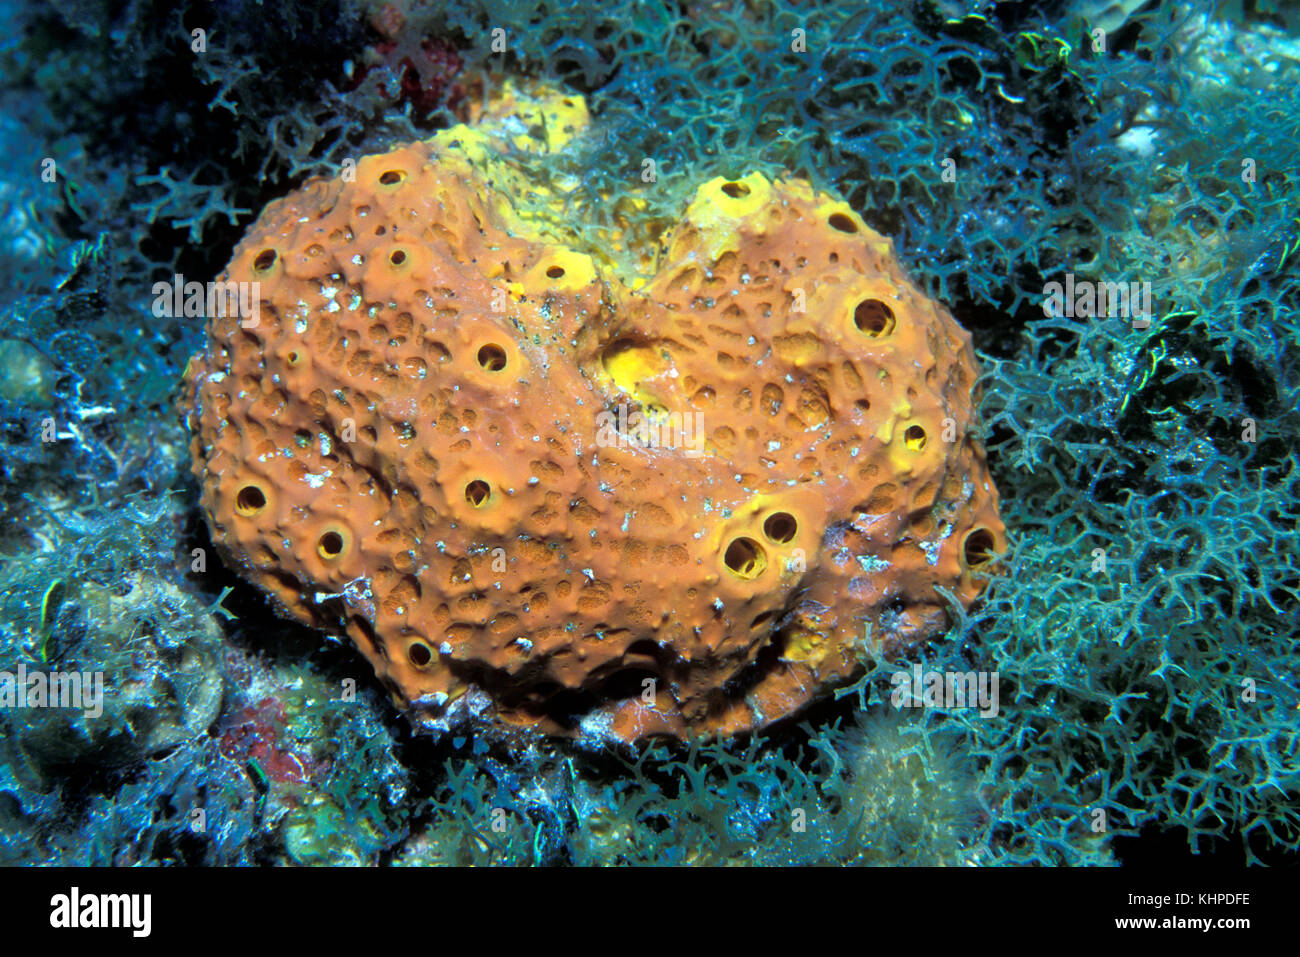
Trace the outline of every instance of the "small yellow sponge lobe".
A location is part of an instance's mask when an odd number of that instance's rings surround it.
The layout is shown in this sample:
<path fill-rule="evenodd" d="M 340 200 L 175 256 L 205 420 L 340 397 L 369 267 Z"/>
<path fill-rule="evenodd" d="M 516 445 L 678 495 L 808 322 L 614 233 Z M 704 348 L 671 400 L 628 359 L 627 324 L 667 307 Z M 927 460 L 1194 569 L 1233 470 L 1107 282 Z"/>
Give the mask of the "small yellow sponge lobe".
<path fill-rule="evenodd" d="M 792 715 L 823 691 L 852 678 L 872 655 L 889 654 L 943 631 L 948 613 L 938 585 L 969 605 L 981 592 L 983 571 L 1006 543 L 976 426 L 972 392 L 978 375 L 969 335 L 904 276 L 890 244 L 843 203 L 795 179 L 772 181 L 758 174 L 703 183 L 660 245 L 633 252 L 655 268 L 625 283 L 603 250 L 581 249 L 558 215 L 564 196 L 529 181 L 505 156 L 525 134 L 500 116 L 360 161 L 353 177 L 313 181 L 263 211 L 220 279 L 261 284 L 259 314 L 210 317 L 207 347 L 186 370 L 193 456 L 214 541 L 230 564 L 273 596 L 294 619 L 348 635 L 398 701 L 426 726 L 444 729 L 468 718 L 617 740 L 738 733 Z M 578 96 L 546 113 L 544 150 L 580 135 L 587 116 Z"/>

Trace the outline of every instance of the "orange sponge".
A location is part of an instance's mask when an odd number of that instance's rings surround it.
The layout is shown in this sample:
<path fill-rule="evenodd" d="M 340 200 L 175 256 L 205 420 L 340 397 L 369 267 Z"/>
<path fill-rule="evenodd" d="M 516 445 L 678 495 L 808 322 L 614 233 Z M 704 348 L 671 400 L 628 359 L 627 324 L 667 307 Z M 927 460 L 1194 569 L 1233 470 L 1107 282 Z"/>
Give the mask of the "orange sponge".
<path fill-rule="evenodd" d="M 973 415 L 975 362 L 968 334 L 905 277 L 890 246 L 846 205 L 795 180 L 772 182 L 759 175 L 703 183 L 657 253 L 657 270 L 632 291 L 599 259 L 533 231 L 517 197 L 493 188 L 447 135 L 360 161 L 351 180 L 315 181 L 265 209 L 220 279 L 260 283 L 260 315 L 210 318 L 208 346 L 187 369 L 193 461 L 216 545 L 239 572 L 271 593 L 294 619 L 348 634 L 398 701 L 427 726 L 445 728 L 468 717 L 618 740 L 742 732 L 793 714 L 820 692 L 861 672 L 863 660 L 928 638 L 947 626 L 940 585 L 969 605 L 981 590 L 978 572 L 1006 544 Z"/>

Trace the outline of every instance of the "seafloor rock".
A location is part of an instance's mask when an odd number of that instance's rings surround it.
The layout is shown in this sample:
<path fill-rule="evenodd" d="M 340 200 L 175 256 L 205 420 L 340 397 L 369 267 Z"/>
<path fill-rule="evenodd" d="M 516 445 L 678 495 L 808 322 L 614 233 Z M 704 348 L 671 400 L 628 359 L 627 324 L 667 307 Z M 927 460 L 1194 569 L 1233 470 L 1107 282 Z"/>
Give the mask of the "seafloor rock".
<path fill-rule="evenodd" d="M 49 620 L 45 636 L 36 633 L 37 655 L 23 666 L 26 687 L 17 691 L 22 699 L 0 710 L 8 760 L 40 780 L 78 762 L 117 768 L 160 753 L 205 733 L 220 710 L 224 687 L 219 658 L 219 629 L 193 598 L 171 584 L 146 575 L 129 576 L 124 594 L 90 582 L 52 583 L 42 606 Z M 39 701 L 34 695 L 37 688 L 45 689 Z"/>
<path fill-rule="evenodd" d="M 0 400 L 30 405 L 36 405 L 50 402 L 55 378 L 55 372 L 49 360 L 30 344 L 18 339 L 0 339 Z"/>

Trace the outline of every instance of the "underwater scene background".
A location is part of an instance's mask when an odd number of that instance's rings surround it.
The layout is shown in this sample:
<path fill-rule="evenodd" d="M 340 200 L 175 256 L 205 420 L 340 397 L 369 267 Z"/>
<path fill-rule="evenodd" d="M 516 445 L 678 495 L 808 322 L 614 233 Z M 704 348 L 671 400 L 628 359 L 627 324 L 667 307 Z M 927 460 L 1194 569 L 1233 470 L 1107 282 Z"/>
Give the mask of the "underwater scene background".
<path fill-rule="evenodd" d="M 0 862 L 7 864 L 599 865 L 650 864 L 1115 865 L 1203 856 L 1236 863 L 1294 863 L 1300 844 L 1300 645 L 1297 626 L 1300 398 L 1300 7 L 1286 2 L 706 2 L 513 3 L 54 0 L 1 5 L 0 223 Z M 951 582 L 918 558 L 926 615 L 879 595 L 860 648 L 821 668 L 833 629 L 795 599 L 754 623 L 752 664 L 708 691 L 733 698 L 800 661 L 820 683 L 788 711 L 638 735 L 569 712 L 625 700 L 657 712 L 654 648 L 581 700 L 493 677 L 532 671 L 476 662 L 453 691 L 416 695 L 441 646 L 433 633 L 392 664 L 385 631 L 349 615 L 372 597 L 289 579 L 286 557 L 226 540 L 219 469 L 200 430 L 203 361 L 265 344 L 211 318 L 208 298 L 189 310 L 185 283 L 274 268 L 258 243 L 282 199 L 360 184 L 402 185 L 367 158 L 438 136 L 459 183 L 513 197 L 498 239 L 585 250 L 599 295 L 639 304 L 655 258 L 719 220 L 752 194 L 789 189 L 787 204 L 833 202 L 832 232 L 884 236 L 919 294 L 903 298 L 946 330 L 944 308 L 972 337 L 979 378 L 953 373 L 955 404 L 976 402 L 960 480 L 986 467 L 996 493 L 979 536 L 953 540 Z M 703 600 L 668 553 L 654 577 L 669 618 Z M 273 487 L 232 490 L 229 509 L 259 531 Z M 721 561 L 742 580 L 763 574 L 762 552 L 721 548 Z M 858 308 L 856 330 L 879 338 L 905 313 Z M 848 548 L 855 521 L 818 529 L 810 553 Z M 351 544 L 346 532 L 325 531 L 305 559 L 330 563 Z M 932 676 L 970 676 L 980 702 L 926 689 Z M 540 300 L 529 273 L 506 274 L 514 304 Z M 486 584 L 473 594 L 487 634 L 502 600 Z M 496 556 L 485 547 L 463 574 L 483 577 Z M 424 722 L 402 712 L 472 701 Z M 550 656 L 585 653 L 579 627 Z M 767 522 L 768 550 L 797 534 Z M 928 440 L 900 427 L 900 446 L 919 452 Z M 919 528 L 908 532 L 941 550 L 941 528 Z M 837 410 L 804 401 L 799 424 Z M 482 371 L 516 355 L 477 350 Z M 630 363 L 605 361 L 612 387 L 620 385 Z M 726 462 L 725 438 L 713 433 L 707 455 Z M 265 424 L 290 415 L 267 399 Z M 630 612 L 610 632 L 646 626 Z M 833 594 L 858 601 L 855 577 Z M 785 341 L 797 366 L 806 344 Z"/>

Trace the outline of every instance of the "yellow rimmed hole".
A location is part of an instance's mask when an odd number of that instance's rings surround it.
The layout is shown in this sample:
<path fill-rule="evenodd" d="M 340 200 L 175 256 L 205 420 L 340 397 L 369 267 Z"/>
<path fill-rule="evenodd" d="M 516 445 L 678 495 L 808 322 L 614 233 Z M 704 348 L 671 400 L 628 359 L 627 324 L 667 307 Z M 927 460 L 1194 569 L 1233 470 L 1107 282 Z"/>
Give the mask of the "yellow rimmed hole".
<path fill-rule="evenodd" d="M 433 660 L 434 655 L 431 647 L 424 640 L 415 639 L 408 645 L 407 656 L 413 666 L 421 669 L 427 667 Z"/>
<path fill-rule="evenodd" d="M 390 252 L 389 259 L 390 264 L 396 267 L 403 267 L 406 263 L 408 259 L 407 252 L 401 248 L 396 248 Z"/>
<path fill-rule="evenodd" d="M 995 542 L 992 534 L 988 529 L 982 527 L 974 529 L 968 533 L 963 542 L 963 560 L 968 568 L 974 570 L 988 566 L 995 559 L 994 552 Z"/>
<path fill-rule="evenodd" d="M 287 363 L 290 368 L 298 366 L 302 360 L 302 354 L 296 350 L 292 350 L 287 355 Z"/>
<path fill-rule="evenodd" d="M 260 486 L 252 484 L 241 487 L 236 495 L 235 506 L 237 514 L 246 517 L 255 516 L 265 508 L 267 501 L 264 491 Z"/>
<path fill-rule="evenodd" d="M 475 479 L 467 484 L 465 490 L 465 498 L 474 508 L 481 508 L 488 504 L 491 497 L 491 485 L 482 479 Z"/>
<path fill-rule="evenodd" d="M 733 199 L 740 199 L 749 195 L 752 191 L 748 186 L 741 182 L 726 182 L 720 187 L 722 192 L 729 197 Z"/>
<path fill-rule="evenodd" d="M 480 367 L 489 372 L 499 372 L 505 369 L 508 362 L 508 357 L 504 348 L 494 343 L 489 343 L 481 346 L 477 353 L 477 360 Z"/>
<path fill-rule="evenodd" d="M 924 429 L 918 425 L 912 425 L 905 430 L 904 435 L 904 442 L 906 447 L 910 450 L 916 452 L 923 450 L 927 443 L 928 437 Z"/>
<path fill-rule="evenodd" d="M 741 537 L 731 541 L 724 554 L 724 565 L 735 575 L 742 580 L 751 581 L 759 577 L 767 568 L 767 556 L 761 545 L 752 538 Z"/>
<path fill-rule="evenodd" d="M 403 170 L 395 169 L 391 169 L 383 172 L 378 179 L 379 184 L 388 187 L 395 187 L 401 184 L 407 177 L 407 173 Z"/>
<path fill-rule="evenodd" d="M 766 519 L 763 527 L 764 533 L 769 540 L 777 544 L 787 544 L 795 538 L 798 530 L 798 523 L 794 516 L 787 512 L 775 512 Z"/>
<path fill-rule="evenodd" d="M 851 217 L 844 213 L 834 213 L 828 219 L 828 224 L 834 229 L 841 232 L 849 234 L 854 234 L 858 232 L 857 226 Z"/>
<path fill-rule="evenodd" d="M 596 275 L 594 264 L 590 257 L 567 248 L 556 246 L 548 249 L 530 271 L 529 276 L 524 278 L 524 284 L 530 281 L 543 285 L 550 285 L 559 289 L 575 291 L 595 281 Z M 517 288 L 522 295 L 525 286 L 520 284 Z"/>
<path fill-rule="evenodd" d="M 322 534 L 318 540 L 317 551 L 322 560 L 331 561 L 338 559 L 342 554 L 346 545 L 345 537 L 337 530 L 329 530 Z"/>
<path fill-rule="evenodd" d="M 277 261 L 278 257 L 276 250 L 268 248 L 263 250 L 258 253 L 253 262 L 253 267 L 256 272 L 264 273 L 272 269 Z"/>
<path fill-rule="evenodd" d="M 896 320 L 892 309 L 880 299 L 869 298 L 859 302 L 854 311 L 854 324 L 859 331 L 873 338 L 881 338 L 892 334 L 896 325 Z"/>

